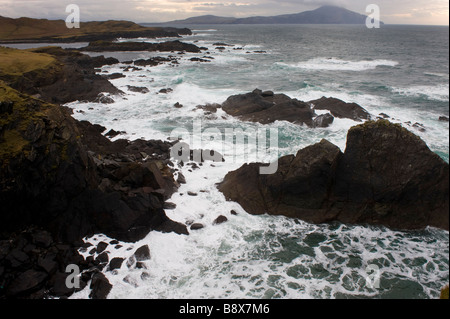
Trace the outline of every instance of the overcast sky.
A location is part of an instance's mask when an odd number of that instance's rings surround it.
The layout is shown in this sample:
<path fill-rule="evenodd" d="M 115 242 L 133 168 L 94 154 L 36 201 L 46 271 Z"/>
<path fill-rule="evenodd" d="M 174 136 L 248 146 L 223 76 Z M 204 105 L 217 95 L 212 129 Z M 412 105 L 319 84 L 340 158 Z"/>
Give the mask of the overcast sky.
<path fill-rule="evenodd" d="M 449 0 L 299 0 L 241 0 L 237 1 L 217 0 L 86 0 L 0 0 L 0 15 L 15 18 L 24 16 L 36 18 L 63 19 L 67 16 L 65 9 L 68 4 L 74 3 L 80 7 L 82 21 L 118 19 L 130 20 L 137 22 L 161 22 L 209 14 L 224 16 L 243 17 L 260 15 L 267 16 L 300 12 L 315 9 L 320 6 L 327 4 L 337 5 L 364 14 L 367 5 L 373 3 L 379 5 L 381 12 L 381 20 L 386 23 L 399 24 L 419 24 L 448 25 L 449 17 Z"/>

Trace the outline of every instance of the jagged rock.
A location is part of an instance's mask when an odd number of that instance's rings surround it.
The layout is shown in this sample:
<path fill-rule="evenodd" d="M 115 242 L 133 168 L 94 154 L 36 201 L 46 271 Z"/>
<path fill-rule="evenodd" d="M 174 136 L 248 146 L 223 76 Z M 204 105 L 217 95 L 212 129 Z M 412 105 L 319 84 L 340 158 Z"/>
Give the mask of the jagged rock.
<path fill-rule="evenodd" d="M 92 281 L 90 287 L 92 290 L 89 296 L 92 299 L 106 299 L 112 288 L 112 286 L 104 274 L 99 272 L 100 273 L 95 273 L 92 278 Z"/>
<path fill-rule="evenodd" d="M 104 104 L 110 104 L 115 103 L 114 99 L 109 96 L 106 95 L 102 93 L 101 92 L 93 102 Z"/>
<path fill-rule="evenodd" d="M 159 93 L 166 94 L 174 91 L 172 90 L 174 89 L 168 88 L 164 88 L 160 90 Z"/>
<path fill-rule="evenodd" d="M 132 92 L 140 93 L 145 94 L 150 92 L 150 90 L 146 87 L 140 87 L 127 85 L 128 90 Z"/>
<path fill-rule="evenodd" d="M 134 255 L 133 255 L 136 261 L 145 261 L 150 260 L 151 257 L 150 252 L 148 245 L 143 245 L 135 251 Z"/>
<path fill-rule="evenodd" d="M 328 127 L 334 122 L 334 118 L 331 114 L 327 113 L 322 115 L 315 117 L 313 121 L 313 126 L 315 127 L 319 127 L 324 128 Z"/>
<path fill-rule="evenodd" d="M 263 96 L 262 90 L 257 89 L 250 93 L 242 94 L 229 97 L 222 105 L 222 109 L 228 114 L 239 118 L 242 120 L 267 124 L 277 121 L 288 121 L 294 123 L 312 126 L 314 113 L 311 109 L 309 105 L 296 99 L 292 99 L 283 94 L 276 94 L 272 95 L 267 93 Z"/>
<path fill-rule="evenodd" d="M 110 264 L 109 262 L 108 270 L 111 271 L 118 269 L 120 269 L 124 260 L 125 259 L 118 257 L 114 257 L 116 258 L 111 259 Z"/>
<path fill-rule="evenodd" d="M 439 119 L 439 121 L 445 122 L 449 122 L 449 117 L 445 116 L 440 116 Z"/>
<path fill-rule="evenodd" d="M 220 216 L 216 218 L 213 222 L 214 225 L 218 225 L 228 221 L 227 217 L 226 217 L 222 215 L 220 215 Z"/>
<path fill-rule="evenodd" d="M 370 121 L 352 128 L 348 131 L 346 151 L 342 153 L 338 147 L 325 140 L 301 150 L 295 155 L 284 156 L 278 160 L 278 171 L 272 175 L 259 175 L 259 163 L 246 164 L 236 171 L 228 173 L 219 187 L 228 200 L 237 201 L 248 213 L 280 215 L 297 218 L 314 223 L 337 221 L 353 224 L 368 224 L 383 225 L 397 229 L 419 229 L 430 225 L 448 230 L 449 226 L 448 216 L 449 172 L 448 164 L 430 150 L 421 139 L 400 126 L 383 119 L 376 122 Z"/>
<path fill-rule="evenodd" d="M 317 100 L 309 101 L 308 103 L 313 105 L 315 110 L 326 110 L 330 111 L 333 116 L 337 118 L 346 118 L 351 119 L 357 121 L 367 120 L 371 119 L 370 113 L 369 113 L 362 107 L 355 103 L 347 103 L 338 99 L 334 98 L 329 98 L 323 97 Z"/>

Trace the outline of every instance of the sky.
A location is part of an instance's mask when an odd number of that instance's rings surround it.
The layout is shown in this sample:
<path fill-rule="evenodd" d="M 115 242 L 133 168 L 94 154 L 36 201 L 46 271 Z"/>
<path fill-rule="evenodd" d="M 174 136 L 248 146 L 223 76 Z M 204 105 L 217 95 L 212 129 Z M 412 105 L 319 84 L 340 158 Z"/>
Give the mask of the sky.
<path fill-rule="evenodd" d="M 25 16 L 34 18 L 65 19 L 68 15 L 65 11 L 67 5 L 72 3 L 79 6 L 82 21 L 120 20 L 128 20 L 140 23 L 145 22 L 162 22 L 202 15 L 213 15 L 233 17 L 266 16 L 295 13 L 315 9 L 323 5 L 337 5 L 362 14 L 370 14 L 365 10 L 368 4 L 377 4 L 380 9 L 382 21 L 388 24 L 410 24 L 449 25 L 449 0 L 240 0 L 236 1 L 220 0 L 0 0 L 0 16 L 16 18 Z"/>

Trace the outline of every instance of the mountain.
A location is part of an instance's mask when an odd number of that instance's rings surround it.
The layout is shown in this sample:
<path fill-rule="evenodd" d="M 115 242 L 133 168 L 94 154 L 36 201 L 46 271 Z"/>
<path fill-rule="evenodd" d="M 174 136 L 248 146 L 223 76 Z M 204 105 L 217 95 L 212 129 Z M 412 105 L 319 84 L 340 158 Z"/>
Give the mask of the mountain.
<path fill-rule="evenodd" d="M 366 22 L 367 16 L 336 6 L 323 6 L 315 10 L 302 12 L 295 14 L 289 14 L 274 16 L 259 16 L 243 18 L 224 17 L 209 15 L 194 17 L 183 20 L 177 20 L 165 23 L 163 24 L 365 24 Z"/>

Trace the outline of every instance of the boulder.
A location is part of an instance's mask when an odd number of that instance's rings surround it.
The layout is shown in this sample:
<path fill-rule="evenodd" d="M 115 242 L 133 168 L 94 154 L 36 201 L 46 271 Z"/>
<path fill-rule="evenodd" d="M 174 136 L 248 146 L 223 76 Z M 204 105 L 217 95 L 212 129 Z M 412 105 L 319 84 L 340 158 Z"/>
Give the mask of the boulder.
<path fill-rule="evenodd" d="M 220 215 L 220 216 L 216 218 L 213 222 L 214 225 L 218 225 L 224 223 L 228 221 L 228 218 L 222 215 Z"/>
<path fill-rule="evenodd" d="M 298 124 L 305 124 L 312 127 L 314 114 L 309 105 L 296 99 L 292 99 L 283 94 L 274 94 L 268 91 L 264 92 L 255 88 L 254 92 L 231 96 L 222 104 L 222 108 L 227 114 L 238 117 L 242 120 L 267 124 L 277 121 L 287 121 Z"/>
<path fill-rule="evenodd" d="M 148 245 L 143 245 L 135 251 L 134 256 L 135 260 L 138 261 L 145 261 L 150 260 L 151 257 L 150 252 Z"/>
<path fill-rule="evenodd" d="M 330 111 L 331 115 L 337 118 L 346 118 L 351 119 L 357 121 L 367 120 L 371 119 L 371 115 L 363 108 L 359 105 L 355 103 L 347 103 L 341 100 L 334 98 L 329 98 L 323 97 L 316 100 L 309 101 L 308 103 L 312 105 L 315 110 L 326 110 Z"/>
<path fill-rule="evenodd" d="M 124 260 L 124 258 L 116 257 L 112 259 L 111 260 L 109 264 L 108 269 L 110 271 L 112 271 L 118 269 L 120 269 Z"/>
<path fill-rule="evenodd" d="M 192 230 L 199 230 L 204 228 L 205 226 L 203 224 L 199 223 L 195 223 L 191 225 L 190 228 Z"/>
<path fill-rule="evenodd" d="M 427 226 L 431 226 L 445 229 L 449 228 L 448 214 L 449 174 L 448 164 L 430 150 L 420 138 L 398 125 L 385 120 L 367 122 L 349 129 L 347 140 L 347 145 L 344 153 L 336 146 L 325 140 L 301 150 L 295 155 L 284 156 L 278 160 L 278 171 L 272 175 L 259 175 L 259 169 L 262 164 L 255 163 L 247 164 L 235 171 L 228 173 L 218 187 L 228 200 L 236 201 L 250 214 L 262 214 L 283 215 L 315 223 L 338 221 L 345 223 L 382 225 L 396 229 L 421 229 Z"/>
<path fill-rule="evenodd" d="M 145 94 L 150 92 L 148 88 L 146 87 L 139 87 L 135 86 L 127 85 L 128 90 L 132 92 Z"/>
<path fill-rule="evenodd" d="M 106 299 L 112 288 L 112 286 L 104 274 L 100 272 L 96 273 L 92 276 L 92 281 L 90 286 L 91 292 L 88 296 L 92 299 Z"/>
<path fill-rule="evenodd" d="M 328 127 L 334 122 L 334 118 L 330 113 L 326 113 L 326 114 L 321 115 L 314 118 L 313 123 L 313 127 L 317 127 L 324 128 Z"/>

